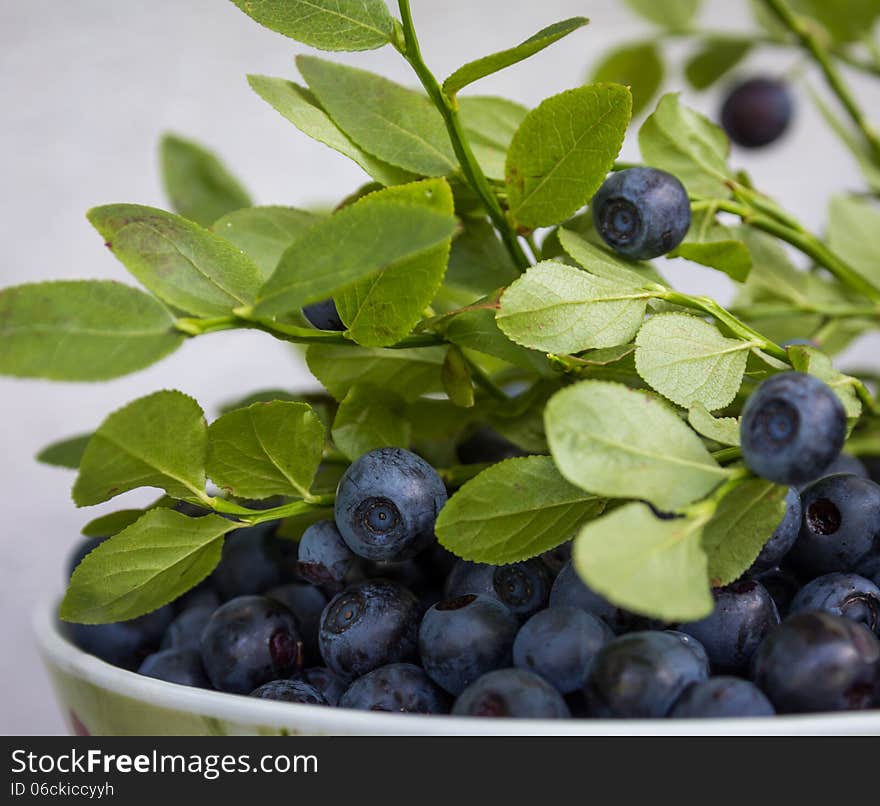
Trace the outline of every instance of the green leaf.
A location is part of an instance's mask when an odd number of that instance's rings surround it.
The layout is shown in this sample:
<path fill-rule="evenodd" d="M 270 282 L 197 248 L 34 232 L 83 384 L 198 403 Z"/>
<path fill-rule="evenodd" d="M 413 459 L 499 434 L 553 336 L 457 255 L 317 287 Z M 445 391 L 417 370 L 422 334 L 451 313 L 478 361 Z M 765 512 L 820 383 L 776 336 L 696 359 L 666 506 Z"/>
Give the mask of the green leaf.
<path fill-rule="evenodd" d="M 437 293 L 443 280 L 450 251 L 451 233 L 449 237 L 427 250 L 389 266 L 382 272 L 359 282 L 334 295 L 338 310 L 351 338 L 360 345 L 371 347 L 382 347 L 395 344 L 409 334 Z M 434 211 L 453 220 L 454 202 L 450 187 L 444 179 L 432 179 L 379 191 L 366 197 L 376 202 L 380 200 L 410 204 Z"/>
<path fill-rule="evenodd" d="M 880 230 L 880 209 L 866 199 L 846 196 L 838 196 L 831 199 L 827 237 L 830 248 L 859 274 L 873 284 L 880 283 L 880 244 L 877 237 Z"/>
<path fill-rule="evenodd" d="M 656 518 L 647 506 L 632 502 L 583 527 L 573 546 L 573 562 L 578 573 L 591 588 L 615 604 L 634 612 L 672 622 L 697 620 L 711 613 L 714 605 L 707 579 L 707 558 L 701 546 L 701 533 L 705 520 L 682 518 L 663 520 Z"/>
<path fill-rule="evenodd" d="M 391 41 L 393 34 L 393 21 L 383 0 L 233 0 L 236 6 L 261 25 L 304 44 L 326 51 L 364 51 L 383 47 Z"/>
<path fill-rule="evenodd" d="M 619 153 L 631 115 L 631 95 L 627 88 L 614 84 L 595 84 L 573 89 L 547 99 L 527 115 L 515 134 L 508 153 L 506 165 L 506 182 L 511 217 L 521 225 L 530 228 L 553 225 L 567 218 L 589 201 L 606 177 Z"/>
<path fill-rule="evenodd" d="M 333 424 L 332 433 L 334 445 L 348 458 L 353 460 L 374 449 L 385 447 L 409 448 L 411 443 L 411 426 L 406 414 L 405 402 L 392 391 L 365 384 L 358 384 L 351 387 L 341 402 Z"/>
<path fill-rule="evenodd" d="M 623 259 L 607 249 L 592 243 L 569 229 L 560 228 L 557 233 L 560 244 L 568 255 L 591 274 L 603 279 L 634 288 L 647 289 L 657 285 L 665 287 L 663 280 L 650 263 L 641 263 Z"/>
<path fill-rule="evenodd" d="M 507 285 L 520 275 L 493 227 L 485 220 L 464 219 L 462 232 L 453 240 L 448 263 L 444 286 L 465 295 L 465 305 Z"/>
<path fill-rule="evenodd" d="M 105 240 L 108 247 L 136 279 L 155 295 L 172 306 L 199 316 L 225 315 L 235 308 L 252 302 L 261 283 L 260 271 L 254 263 L 236 247 L 209 231 L 183 218 L 154 208 L 130 204 L 117 204 L 93 208 L 88 214 L 88 219 Z"/>
<path fill-rule="evenodd" d="M 358 145 L 380 159 L 414 173 L 427 176 L 444 176 L 457 170 L 458 164 L 441 115 L 425 94 L 405 88 L 374 73 L 308 56 L 299 56 L 297 64 L 309 87 L 334 122 Z"/>
<path fill-rule="evenodd" d="M 818 378 L 828 385 L 837 394 L 843 405 L 848 419 L 852 421 L 858 419 L 862 412 L 862 404 L 855 389 L 858 380 L 835 369 L 829 357 L 818 350 L 809 346 L 797 345 L 788 348 L 788 355 L 794 369 L 798 371 L 810 374 Z"/>
<path fill-rule="evenodd" d="M 73 498 L 78 507 L 101 503 L 129 490 L 141 487 L 158 487 L 176 498 L 204 497 L 207 430 L 202 410 L 193 399 L 178 391 L 161 391 L 138 399 L 108 416 L 94 434 L 84 453 L 73 490 Z"/>
<path fill-rule="evenodd" d="M 595 494 L 613 497 L 645 499 L 662 510 L 675 510 L 700 499 L 730 475 L 713 460 L 698 437 L 668 405 L 649 393 L 602 381 L 583 381 L 559 392 L 551 398 L 545 410 L 546 433 L 551 451 L 561 472 L 569 481 Z"/>
<path fill-rule="evenodd" d="M 360 148 L 332 121 L 309 90 L 289 80 L 259 75 L 248 75 L 248 83 L 259 96 L 302 132 L 313 139 L 326 145 L 357 163 L 370 177 L 386 186 L 401 184 L 412 180 L 414 176 L 375 157 Z"/>
<path fill-rule="evenodd" d="M 441 544 L 456 555 L 470 561 L 501 565 L 525 560 L 557 546 L 569 539 L 580 524 L 599 515 L 604 507 L 605 501 L 586 493 L 569 483 L 560 475 L 551 458 L 542 455 L 505 460 L 492 466 L 461 487 L 442 509 L 436 524 L 436 531 Z"/>
<path fill-rule="evenodd" d="M 723 240 L 708 242 L 687 241 L 679 245 L 668 257 L 680 257 L 723 272 L 738 282 L 745 282 L 752 268 L 753 263 L 751 254 L 743 241 L 735 240 Z"/>
<path fill-rule="evenodd" d="M 0 374 L 63 381 L 93 381 L 110 379 L 140 370 L 158 361 L 174 351 L 183 341 L 183 335 L 174 329 L 174 321 L 169 312 L 157 301 L 140 290 L 109 281 L 57 281 L 21 285 L 0 290 Z"/>
<path fill-rule="evenodd" d="M 703 42 L 699 48 L 687 61 L 685 67 L 685 76 L 692 87 L 698 90 L 704 90 L 710 87 L 742 61 L 748 54 L 753 44 L 746 38 L 712 37 Z"/>
<path fill-rule="evenodd" d="M 740 424 L 738 419 L 734 417 L 714 418 L 702 403 L 696 403 L 688 410 L 688 421 L 694 430 L 703 436 L 722 445 L 735 446 L 740 446 Z"/>
<path fill-rule="evenodd" d="M 880 4 L 875 0 L 849 0 L 843 5 L 837 5 L 826 0 L 791 0 L 791 5 L 798 11 L 810 16 L 824 27 L 834 40 L 842 43 L 857 42 L 869 37 L 880 13 Z"/>
<path fill-rule="evenodd" d="M 230 213 L 217 220 L 213 226 L 214 232 L 239 248 L 258 266 L 263 283 L 273 274 L 284 251 L 310 227 L 322 220 L 322 216 L 293 208 L 277 206 L 247 208 Z"/>
<path fill-rule="evenodd" d="M 528 108 L 507 99 L 490 96 L 465 96 L 458 99 L 459 115 L 465 135 L 473 153 L 483 171 L 489 179 L 503 180 L 505 176 L 505 163 L 508 149 L 517 129 L 528 114 Z"/>
<path fill-rule="evenodd" d="M 495 357 L 510 364 L 532 372 L 547 373 L 547 359 L 542 353 L 524 348 L 511 342 L 499 328 L 494 308 L 476 308 L 460 313 L 448 320 L 443 329 L 444 336 L 448 341 L 461 347 Z"/>
<path fill-rule="evenodd" d="M 636 339 L 635 363 L 638 373 L 651 387 L 676 404 L 688 408 L 695 403 L 700 403 L 710 411 L 725 407 L 733 401 L 742 383 L 751 343 L 724 337 L 715 326 L 697 317 L 679 313 L 665 313 L 654 316 L 643 325 Z"/>
<path fill-rule="evenodd" d="M 406 191 L 396 190 L 387 196 L 382 193 L 370 194 L 310 228 L 285 251 L 275 272 L 261 290 L 254 312 L 264 316 L 280 315 L 332 296 L 361 280 L 372 277 L 410 258 L 422 257 L 431 249 L 447 242 L 456 228 L 456 218 L 435 206 L 443 203 L 444 188 L 418 184 L 412 191 L 424 193 L 426 199 L 436 192 L 438 201 L 431 204 L 417 204 L 406 201 Z M 436 273 L 437 265 L 431 263 L 431 267 Z"/>
<path fill-rule="evenodd" d="M 528 58 L 589 23 L 589 19 L 582 17 L 573 17 L 544 28 L 517 46 L 485 56 L 462 66 L 449 76 L 443 83 L 443 90 L 449 97 L 453 96 L 466 86 L 480 79 L 504 69 Z"/>
<path fill-rule="evenodd" d="M 235 210 L 248 207 L 252 204 L 250 196 L 236 178 L 232 176 L 216 155 L 196 143 L 172 134 L 165 134 L 160 145 L 162 175 L 166 193 L 174 210 L 186 218 L 207 227 L 222 216 Z"/>
<path fill-rule="evenodd" d="M 84 536 L 96 538 L 103 538 L 115 535 L 132 525 L 144 515 L 147 510 L 141 509 L 127 509 L 110 513 L 91 520 L 82 528 L 81 532 Z"/>
<path fill-rule="evenodd" d="M 208 429 L 207 473 L 216 484 L 237 497 L 260 500 L 276 495 L 308 497 L 311 484 L 322 456 L 324 445 L 324 426 L 308 404 L 283 401 L 266 403 L 256 403 L 246 408 L 231 411 L 213 422 Z"/>
<path fill-rule="evenodd" d="M 220 559 L 224 535 L 235 527 L 231 521 L 215 515 L 191 518 L 169 509 L 162 508 L 148 511 L 136 522 L 89 553 L 75 570 L 60 609 L 60 618 L 79 623 L 102 623 L 128 620 L 145 614 L 174 600 L 197 584 L 212 571 Z"/>
<path fill-rule="evenodd" d="M 461 349 L 456 345 L 450 345 L 441 370 L 441 379 L 447 396 L 454 405 L 463 408 L 469 408 L 474 406 L 474 391 L 470 367 Z"/>
<path fill-rule="evenodd" d="M 632 94 L 632 116 L 636 117 L 647 107 L 662 85 L 664 74 L 664 65 L 656 44 L 652 42 L 640 42 L 624 45 L 608 52 L 594 69 L 590 79 L 594 83 L 608 82 L 628 86 Z"/>
<path fill-rule="evenodd" d="M 729 152 L 729 141 L 721 129 L 699 113 L 681 104 L 677 94 L 666 94 L 660 101 L 654 113 L 645 121 L 639 132 L 639 142 L 642 155 L 648 165 L 664 170 L 676 176 L 692 195 L 723 199 L 729 197 L 730 191 L 726 183 L 730 177 L 727 159 Z"/>
<path fill-rule="evenodd" d="M 423 394 L 442 391 L 441 368 L 446 355 L 443 347 L 431 347 L 407 349 L 378 349 L 366 348 L 355 350 L 348 346 L 312 345 L 308 348 L 306 356 L 309 370 L 335 399 L 342 400 L 353 386 L 360 383 L 371 384 L 380 388 L 394 390 L 408 401 L 414 400 Z"/>
<path fill-rule="evenodd" d="M 721 500 L 715 513 L 703 530 L 703 546 L 708 559 L 708 574 L 713 586 L 727 585 L 736 580 L 750 567 L 785 515 L 785 500 L 787 488 L 759 479 L 750 479 L 737 486 Z"/>
<path fill-rule="evenodd" d="M 496 319 L 499 327 L 511 340 L 523 346 L 552 353 L 575 353 L 586 349 L 615 346 L 630 341 L 643 322 L 649 294 L 599 277 L 577 268 L 553 261 L 545 261 L 531 268 L 504 292 Z"/>
<path fill-rule="evenodd" d="M 68 438 L 48 445 L 37 454 L 36 459 L 43 464 L 75 470 L 79 467 L 83 454 L 92 434 L 88 433 Z"/>
<path fill-rule="evenodd" d="M 687 29 L 693 21 L 700 7 L 700 0 L 626 0 L 627 4 L 635 11 L 646 19 L 661 26 L 674 31 L 682 31 Z"/>

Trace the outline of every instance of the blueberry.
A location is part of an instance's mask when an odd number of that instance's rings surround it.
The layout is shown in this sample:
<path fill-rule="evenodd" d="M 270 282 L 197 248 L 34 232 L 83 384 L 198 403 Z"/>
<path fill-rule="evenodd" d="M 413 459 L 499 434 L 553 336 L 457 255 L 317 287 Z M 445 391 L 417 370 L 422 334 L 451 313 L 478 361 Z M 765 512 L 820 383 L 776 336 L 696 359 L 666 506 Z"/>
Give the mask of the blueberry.
<path fill-rule="evenodd" d="M 857 574 L 839 572 L 822 576 L 805 585 L 795 597 L 791 604 L 790 613 L 794 614 L 807 611 L 822 611 L 845 617 L 862 624 L 873 632 L 880 634 L 880 589 L 873 582 Z"/>
<path fill-rule="evenodd" d="M 334 706 L 338 705 L 340 698 L 347 688 L 347 684 L 325 667 L 312 667 L 302 671 L 298 677 L 319 691 L 326 700 L 329 705 Z"/>
<path fill-rule="evenodd" d="M 750 470 L 762 477 L 781 484 L 796 485 L 802 484 L 821 475 L 840 453 L 846 434 L 846 415 L 842 404 L 834 392 L 818 378 L 800 372 L 783 372 L 763 381 L 746 402 L 740 427 L 743 459 Z"/>
<path fill-rule="evenodd" d="M 430 714 L 448 713 L 450 707 L 448 695 L 437 686 L 420 667 L 410 663 L 395 663 L 378 668 L 359 678 L 348 688 L 339 700 L 339 707 L 370 711 Z"/>
<path fill-rule="evenodd" d="M 547 551 L 541 554 L 540 558 L 547 567 L 554 579 L 571 559 L 572 547 L 572 541 L 566 541 L 555 548 Z"/>
<path fill-rule="evenodd" d="M 116 666 L 130 670 L 136 670 L 146 657 L 157 650 L 164 633 L 173 618 L 173 610 L 167 605 L 152 612 L 132 620 L 101 624 L 73 624 L 69 626 L 71 639 L 80 649 Z"/>
<path fill-rule="evenodd" d="M 749 570 L 749 574 L 758 574 L 776 567 L 792 548 L 798 536 L 802 517 L 801 499 L 798 490 L 794 488 L 789 488 L 785 501 L 786 509 L 782 520 L 776 528 L 754 562 Z"/>
<path fill-rule="evenodd" d="M 777 568 L 755 575 L 754 578 L 763 585 L 773 599 L 780 617 L 785 617 L 795 596 L 801 587 L 801 583 L 790 570 Z"/>
<path fill-rule="evenodd" d="M 340 317 L 335 303 L 333 299 L 328 299 L 305 306 L 301 311 L 306 319 L 315 327 L 320 330 L 331 331 L 345 331 L 346 327 Z"/>
<path fill-rule="evenodd" d="M 880 550 L 877 553 L 873 554 L 860 564 L 857 570 L 860 575 L 870 580 L 880 588 Z"/>
<path fill-rule="evenodd" d="M 637 260 L 648 260 L 670 252 L 678 246 L 686 236 L 691 224 L 691 209 L 687 192 L 679 180 L 670 174 L 654 168 L 638 167 L 611 173 L 596 194 L 592 203 L 593 219 L 597 232 L 609 246 L 622 255 Z"/>
<path fill-rule="evenodd" d="M 747 148 L 758 148 L 768 145 L 781 137 L 788 127 L 793 114 L 793 102 L 787 85 L 782 81 L 763 78 L 754 78 L 741 83 L 733 88 L 728 94 L 723 104 L 720 117 L 722 126 L 733 142 Z"/>
<path fill-rule="evenodd" d="M 864 463 L 857 458 L 847 454 L 841 453 L 821 474 L 819 477 L 812 479 L 807 483 L 801 485 L 801 490 L 810 483 L 831 475 L 844 474 L 855 475 L 864 478 L 870 478 L 870 475 Z"/>
<path fill-rule="evenodd" d="M 457 445 L 456 450 L 457 460 L 463 464 L 488 463 L 496 463 L 506 459 L 525 456 L 529 454 L 490 428 L 486 427 L 480 427 Z"/>
<path fill-rule="evenodd" d="M 269 589 L 265 595 L 285 605 L 295 617 L 303 644 L 303 657 L 305 663 L 316 663 L 320 661 L 320 652 L 318 644 L 318 634 L 321 614 L 328 601 L 327 596 L 319 589 L 311 585 L 298 583 L 289 584 Z"/>
<path fill-rule="evenodd" d="M 250 696 L 262 699 L 291 703 L 314 705 L 329 705 L 328 701 L 318 689 L 303 680 L 297 679 L 281 679 L 271 681 L 262 685 L 251 692 Z"/>
<path fill-rule="evenodd" d="M 447 599 L 466 594 L 483 594 L 498 599 L 520 618 L 525 618 L 546 607 L 549 598 L 550 580 L 546 566 L 537 558 L 523 562 L 501 566 L 473 563 L 461 560 L 454 567 L 447 580 L 446 591 Z"/>
<path fill-rule="evenodd" d="M 355 562 L 355 556 L 343 539 L 333 521 L 319 521 L 306 529 L 299 542 L 297 570 L 301 577 L 315 585 L 321 585 L 331 588 L 341 588 L 348 572 Z"/>
<path fill-rule="evenodd" d="M 749 681 L 735 677 L 718 676 L 692 685 L 686 689 L 668 715 L 673 718 L 707 718 L 758 717 L 773 716 L 775 711 L 771 703 L 759 688 Z"/>
<path fill-rule="evenodd" d="M 197 649 L 186 648 L 182 649 L 166 649 L 150 655 L 144 661 L 137 670 L 139 674 L 168 682 L 189 686 L 203 688 L 212 688 L 211 684 L 204 670 L 200 653 Z"/>
<path fill-rule="evenodd" d="M 496 599 L 483 595 L 467 594 L 456 598 L 443 600 L 430 608 L 424 616 L 419 631 L 419 648 L 422 664 L 429 676 L 444 689 L 454 695 L 458 695 L 469 685 L 486 672 L 509 665 L 511 661 L 511 652 L 518 626 L 517 620 L 510 610 Z"/>
<path fill-rule="evenodd" d="M 768 632 L 780 622 L 774 600 L 761 584 L 753 580 L 743 580 L 727 587 L 712 591 L 715 604 L 713 612 L 703 619 L 681 625 L 679 630 L 696 638 L 704 647 L 714 671 L 740 673 L 747 668 L 752 656 Z"/>
<path fill-rule="evenodd" d="M 808 612 L 792 616 L 771 632 L 756 653 L 753 668 L 753 679 L 780 712 L 807 712 L 870 709 L 880 693 L 880 641 L 863 626 L 843 617 L 821 612 Z"/>
<path fill-rule="evenodd" d="M 788 557 L 795 568 L 813 577 L 838 571 L 852 571 L 869 558 L 880 545 L 880 486 L 869 480 L 850 475 L 834 475 L 819 480 L 805 489 L 802 494 L 803 518 L 799 536 Z"/>
<path fill-rule="evenodd" d="M 401 448 L 382 448 L 370 452 L 357 459 L 346 471 L 338 485 L 335 506 L 335 520 L 342 537 L 354 553 L 368 559 L 383 561 L 401 560 L 413 556 L 433 542 L 435 520 L 447 497 L 443 482 L 434 469 L 418 456 Z"/>
<path fill-rule="evenodd" d="M 174 601 L 172 605 L 175 611 L 179 614 L 191 609 L 199 608 L 216 609 L 222 603 L 219 595 L 213 585 L 213 579 L 208 577 Z"/>
<path fill-rule="evenodd" d="M 273 535 L 273 527 L 269 525 L 261 525 L 235 530 L 226 538 L 221 560 L 212 575 L 213 584 L 224 599 L 230 599 L 239 596 L 261 594 L 268 589 L 283 582 L 278 546 Z"/>
<path fill-rule="evenodd" d="M 201 650 L 205 670 L 216 689 L 232 693 L 246 694 L 267 682 L 291 676 L 302 667 L 302 642 L 294 615 L 278 601 L 263 596 L 243 596 L 231 600 L 219 608 L 211 617 L 202 635 Z"/>
<path fill-rule="evenodd" d="M 598 618 L 573 607 L 556 607 L 546 609 L 533 615 L 518 632 L 513 647 L 513 661 L 515 666 L 535 672 L 554 686 L 564 695 L 583 689 L 589 667 L 598 651 L 615 636 L 609 627 Z"/>
<path fill-rule="evenodd" d="M 661 718 L 666 716 L 686 688 L 708 677 L 708 670 L 696 652 L 681 641 L 679 637 L 666 632 L 642 631 L 618 637 L 600 650 L 592 664 L 584 691 L 591 716 L 608 718 Z"/>
<path fill-rule="evenodd" d="M 527 670 L 515 668 L 505 668 L 486 673 L 463 691 L 456 700 L 453 709 L 453 715 L 470 716 L 545 719 L 563 719 L 572 716 L 565 701 L 555 688 L 536 674 Z"/>
<path fill-rule="evenodd" d="M 335 673 L 348 681 L 386 664 L 411 660 L 416 654 L 419 619 L 422 612 L 417 599 L 407 588 L 386 580 L 369 580 L 349 587 L 330 601 L 322 613 L 319 632 L 320 651 L 325 663 Z"/>
<path fill-rule="evenodd" d="M 676 630 L 668 629 L 663 631 L 665 633 L 675 637 L 687 648 L 694 653 L 699 662 L 708 672 L 710 668 L 710 660 L 705 648 L 696 638 L 686 633 Z"/>
<path fill-rule="evenodd" d="M 216 607 L 196 606 L 182 612 L 171 622 L 165 632 L 160 646 L 162 650 L 174 649 L 179 650 L 200 650 L 201 636 Z"/>
<path fill-rule="evenodd" d="M 70 578 L 78 565 L 85 557 L 89 553 L 108 538 L 105 537 L 101 538 L 86 538 L 80 541 L 74 548 L 68 557 L 67 572 L 67 577 Z"/>

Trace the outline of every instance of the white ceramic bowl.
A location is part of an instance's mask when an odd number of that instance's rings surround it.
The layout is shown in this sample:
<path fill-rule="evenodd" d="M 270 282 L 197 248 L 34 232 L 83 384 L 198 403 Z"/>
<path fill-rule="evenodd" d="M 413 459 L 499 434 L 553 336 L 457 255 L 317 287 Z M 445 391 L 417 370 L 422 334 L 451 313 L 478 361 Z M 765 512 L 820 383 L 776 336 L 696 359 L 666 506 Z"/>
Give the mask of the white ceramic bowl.
<path fill-rule="evenodd" d="M 101 735 L 545 735 L 880 735 L 880 711 L 853 713 L 732 720 L 516 720 L 377 713 L 309 705 L 285 704 L 171 684 L 117 668 L 81 651 L 66 638 L 56 616 L 58 598 L 51 597 L 36 610 L 34 624 L 39 647 L 67 723 L 73 733 Z"/>

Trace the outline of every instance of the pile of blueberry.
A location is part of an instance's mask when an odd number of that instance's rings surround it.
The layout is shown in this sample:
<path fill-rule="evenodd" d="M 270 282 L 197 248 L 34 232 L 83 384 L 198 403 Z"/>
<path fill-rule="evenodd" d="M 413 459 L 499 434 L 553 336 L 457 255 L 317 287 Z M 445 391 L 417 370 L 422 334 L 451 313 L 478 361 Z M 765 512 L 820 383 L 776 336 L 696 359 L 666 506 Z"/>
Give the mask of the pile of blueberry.
<path fill-rule="evenodd" d="M 367 453 L 349 466 L 338 486 L 334 520 L 314 523 L 297 543 L 276 538 L 268 525 L 241 529 L 228 537 L 220 564 L 209 578 L 176 602 L 133 621 L 102 625 L 71 625 L 76 644 L 110 663 L 170 682 L 274 700 L 393 712 L 544 718 L 587 717 L 622 718 L 757 716 L 796 712 L 867 709 L 880 704 L 880 487 L 860 460 L 840 454 L 847 428 L 841 403 L 827 385 L 802 373 L 783 373 L 766 380 L 748 400 L 742 422 L 743 459 L 754 473 L 789 486 L 785 515 L 747 574 L 733 585 L 715 590 L 715 612 L 698 622 L 663 625 L 618 608 L 583 584 L 571 562 L 569 545 L 514 565 L 494 566 L 457 560 L 436 542 L 433 525 L 448 496 L 440 477 L 423 459 L 401 448 L 384 448 Z M 501 438 L 484 436 L 462 449 L 471 460 L 499 455 Z M 80 549 L 74 564 L 95 544 Z"/>

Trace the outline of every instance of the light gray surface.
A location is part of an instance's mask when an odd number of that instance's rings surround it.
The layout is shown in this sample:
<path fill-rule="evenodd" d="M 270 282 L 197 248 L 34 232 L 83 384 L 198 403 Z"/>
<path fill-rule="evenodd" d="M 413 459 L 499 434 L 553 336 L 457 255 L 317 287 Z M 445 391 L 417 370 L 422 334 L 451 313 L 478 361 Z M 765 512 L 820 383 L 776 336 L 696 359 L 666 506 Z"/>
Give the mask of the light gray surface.
<path fill-rule="evenodd" d="M 127 278 L 83 217 L 91 205 L 119 201 L 164 205 L 156 168 L 156 142 L 167 128 L 212 144 L 246 182 L 260 203 L 304 204 L 337 199 L 364 179 L 356 166 L 300 134 L 247 89 L 245 72 L 293 76 L 292 55 L 308 49 L 252 24 L 227 0 L 0 0 L 0 183 L 1 286 L 49 278 Z M 48 441 L 94 428 L 109 411 L 159 387 L 176 387 L 198 398 L 213 417 L 218 401 L 264 386 L 304 386 L 313 382 L 289 349 L 258 333 L 217 334 L 188 344 L 168 360 L 145 372 L 104 385 L 61 385 L 0 379 L 4 448 L 0 485 L 4 512 L 0 574 L 0 733 L 53 733 L 63 730 L 30 634 L 30 611 L 45 591 L 60 588 L 62 558 L 77 539 L 79 527 L 99 511 L 77 512 L 69 498 L 70 473 L 37 465 L 32 455 Z M 465 60 L 519 41 L 555 19 L 582 13 L 592 17 L 592 26 L 525 64 L 482 82 L 479 92 L 503 94 L 529 104 L 581 82 L 587 66 L 611 43 L 651 33 L 611 0 L 512 3 L 507 0 L 416 0 L 413 5 L 427 61 L 443 76 Z M 859 187 L 858 175 L 803 97 L 797 125 L 785 148 L 734 158 L 760 178 L 760 184 L 814 227 L 821 227 L 827 194 Z M 390 48 L 374 53 L 332 56 L 413 83 L 398 55 Z M 728 296 L 728 286 L 709 271 L 669 266 L 666 273 L 686 288 Z M 743 25 L 745 4 L 711 0 L 703 17 L 714 28 Z M 762 54 L 751 63 L 785 71 L 795 61 L 790 54 Z M 709 112 L 717 105 L 713 96 L 687 98 Z M 115 501 L 109 508 L 150 499 L 136 493 Z M 866 108 L 877 109 L 880 95 L 873 87 L 866 96 Z M 863 360 L 871 361 L 873 342 L 857 350 Z M 638 155 L 630 140 L 623 155 Z"/>

